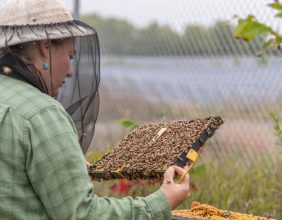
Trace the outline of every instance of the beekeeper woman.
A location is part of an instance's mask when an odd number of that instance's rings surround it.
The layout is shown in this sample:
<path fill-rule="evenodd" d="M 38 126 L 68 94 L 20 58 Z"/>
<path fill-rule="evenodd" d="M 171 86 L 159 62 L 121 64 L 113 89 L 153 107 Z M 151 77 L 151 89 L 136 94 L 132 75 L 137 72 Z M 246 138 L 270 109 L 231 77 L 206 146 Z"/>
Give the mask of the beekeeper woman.
<path fill-rule="evenodd" d="M 83 153 L 88 147 L 93 135 L 98 110 L 99 98 L 98 92 L 99 76 L 99 45 L 96 31 L 91 27 L 79 21 L 73 20 L 72 16 L 60 0 L 7 0 L 0 12 L 0 46 L 1 50 L 0 65 L 0 205 L 1 219 L 112 219 L 155 219 L 171 219 L 171 211 L 187 198 L 189 193 L 188 176 L 182 184 L 176 184 L 173 180 L 175 173 L 182 174 L 185 170 L 175 167 L 169 168 L 165 175 L 163 184 L 159 190 L 146 197 L 134 199 L 128 197 L 123 199 L 105 198 L 99 198 L 94 193 L 93 186 L 88 176 Z M 76 61 L 76 69 L 72 70 L 71 60 Z M 84 70 L 81 64 L 93 67 Z"/>

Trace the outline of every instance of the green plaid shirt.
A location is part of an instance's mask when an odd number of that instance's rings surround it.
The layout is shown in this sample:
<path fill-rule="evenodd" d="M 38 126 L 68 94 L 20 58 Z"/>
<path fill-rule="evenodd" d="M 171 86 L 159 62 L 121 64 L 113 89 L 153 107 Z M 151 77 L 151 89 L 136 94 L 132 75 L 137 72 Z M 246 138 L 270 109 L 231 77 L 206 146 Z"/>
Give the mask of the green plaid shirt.
<path fill-rule="evenodd" d="M 171 214 L 168 202 L 164 194 L 160 190 L 144 198 L 133 199 L 129 197 L 121 199 L 98 197 L 94 195 L 92 183 L 89 179 L 84 157 L 80 148 L 74 124 L 69 116 L 58 102 L 30 85 L 0 74 L 0 213 L 1 219 L 26 219 L 30 220 L 51 219 L 57 220 L 62 219 L 83 219 L 112 220 L 119 219 L 123 220 L 132 219 L 144 220 L 149 219 L 171 219 Z"/>

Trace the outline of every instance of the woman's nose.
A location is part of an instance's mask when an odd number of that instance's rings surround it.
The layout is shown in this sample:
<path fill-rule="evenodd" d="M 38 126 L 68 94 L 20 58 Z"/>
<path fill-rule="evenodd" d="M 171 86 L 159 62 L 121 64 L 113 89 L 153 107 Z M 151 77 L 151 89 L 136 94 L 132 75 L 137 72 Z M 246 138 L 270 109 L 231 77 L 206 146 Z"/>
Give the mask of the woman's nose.
<path fill-rule="evenodd" d="M 72 67 L 70 67 L 68 72 L 67 75 L 68 78 L 71 78 L 73 74 L 73 70 Z"/>

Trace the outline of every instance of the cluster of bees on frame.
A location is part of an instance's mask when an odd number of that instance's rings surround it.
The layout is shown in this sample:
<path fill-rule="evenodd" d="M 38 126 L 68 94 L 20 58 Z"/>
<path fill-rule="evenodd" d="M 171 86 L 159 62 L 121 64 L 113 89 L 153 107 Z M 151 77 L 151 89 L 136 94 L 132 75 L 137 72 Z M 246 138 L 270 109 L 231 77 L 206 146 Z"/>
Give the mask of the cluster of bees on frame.
<path fill-rule="evenodd" d="M 182 153 L 188 151 L 205 131 L 210 136 L 223 122 L 221 118 L 219 117 L 210 116 L 203 119 L 199 119 L 191 121 L 176 121 L 158 124 L 156 123 L 148 123 L 141 126 L 130 133 L 124 138 L 123 138 L 119 144 L 106 154 L 91 168 L 90 173 L 94 180 L 106 180 L 116 178 L 139 179 L 160 179 L 167 167 L 174 164 L 176 160 Z M 206 140 L 202 140 L 203 144 Z"/>

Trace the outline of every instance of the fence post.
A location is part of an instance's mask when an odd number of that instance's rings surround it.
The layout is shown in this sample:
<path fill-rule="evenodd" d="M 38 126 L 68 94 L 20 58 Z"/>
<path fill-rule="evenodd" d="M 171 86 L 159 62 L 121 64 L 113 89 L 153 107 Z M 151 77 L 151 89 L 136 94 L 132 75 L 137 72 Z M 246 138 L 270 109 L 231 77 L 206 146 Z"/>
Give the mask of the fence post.
<path fill-rule="evenodd" d="M 79 18 L 80 20 L 80 0 L 74 0 L 74 18 L 78 20 Z"/>

